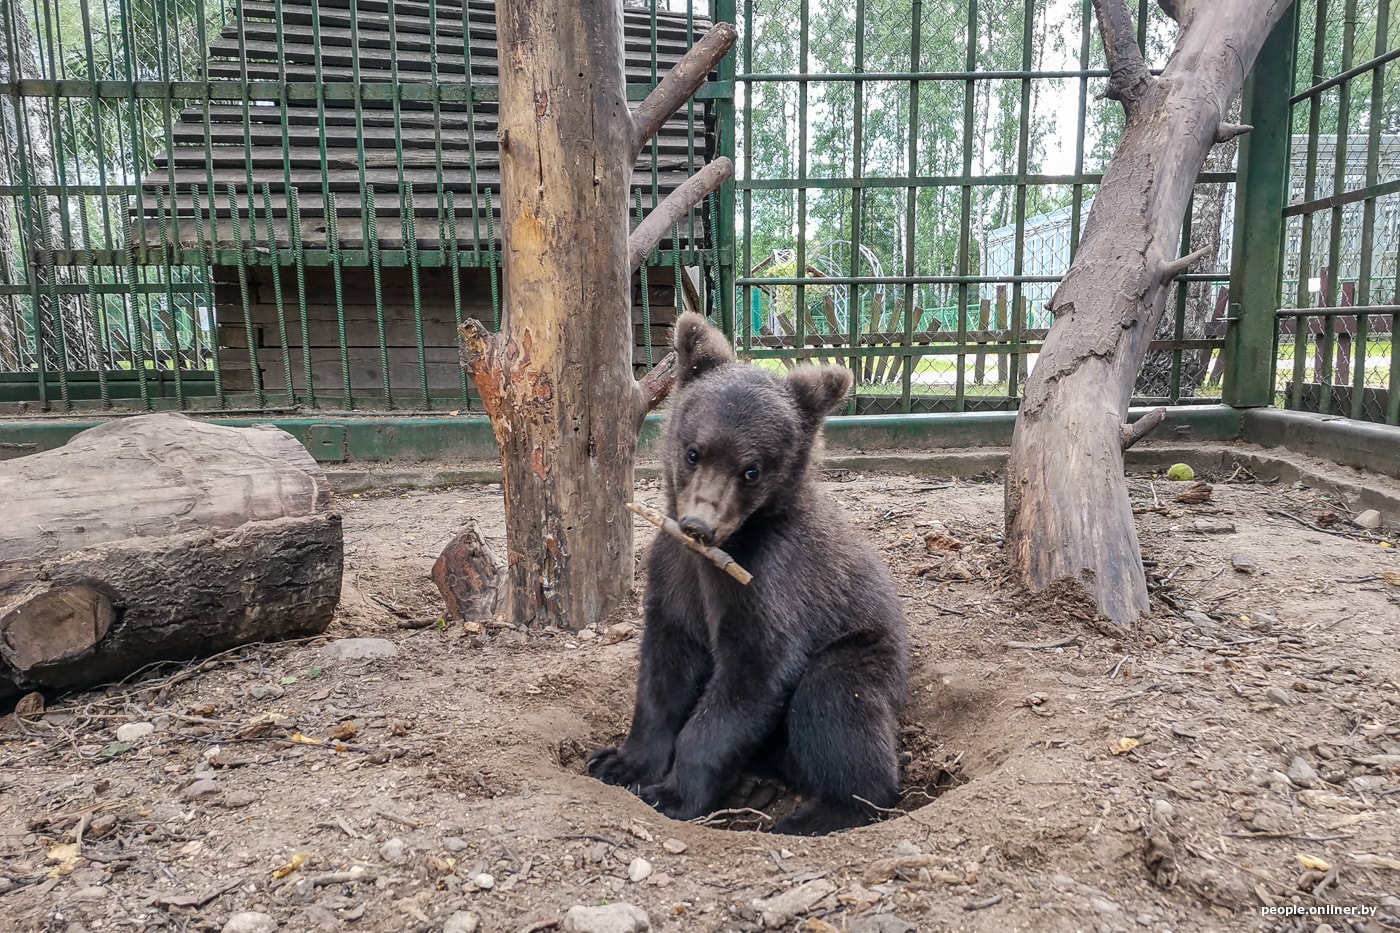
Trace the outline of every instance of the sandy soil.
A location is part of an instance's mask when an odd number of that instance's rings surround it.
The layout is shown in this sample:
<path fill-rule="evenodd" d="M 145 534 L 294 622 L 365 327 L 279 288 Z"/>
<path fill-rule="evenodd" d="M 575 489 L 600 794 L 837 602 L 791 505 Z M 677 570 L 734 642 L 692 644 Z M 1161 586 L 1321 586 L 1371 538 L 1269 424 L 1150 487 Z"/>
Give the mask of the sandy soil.
<path fill-rule="evenodd" d="M 170 666 L 128 686 L 58 699 L 42 718 L 0 725 L 0 931 L 221 930 L 235 912 L 265 912 L 286 930 L 437 931 L 457 912 L 469 912 L 486 932 L 554 929 L 570 906 L 626 901 L 647 910 L 654 930 L 1022 930 L 1345 930 L 1400 929 L 1400 549 L 1380 535 L 1335 534 L 1302 525 L 1349 509 L 1311 489 L 1219 476 L 1208 504 L 1177 504 L 1182 485 L 1140 475 L 1131 479 L 1156 608 L 1137 637 L 1107 635 L 1071 592 L 1032 599 L 1004 581 L 1000 543 L 1001 485 L 912 476 L 833 472 L 826 482 L 893 566 L 915 637 L 915 671 L 905 731 L 907 810 L 870 827 L 818 840 L 771 836 L 751 813 L 710 825 L 675 823 L 583 773 L 582 754 L 625 735 L 637 665 L 637 639 L 445 625 L 407 629 L 442 612 L 426 570 L 462 523 L 474 519 L 497 547 L 504 537 L 498 486 L 346 497 L 347 564 L 343 607 L 326 640 L 243 648 L 195 666 Z M 350 636 L 390 639 L 395 658 L 328 660 L 326 645 Z M 1377 911 L 1371 918 L 1263 916 L 1262 908 L 1332 906 Z M 117 728 L 149 722 L 151 734 L 119 742 Z M 657 485 L 644 482 L 639 497 L 656 502 Z M 635 602 L 614 621 L 635 621 Z"/>

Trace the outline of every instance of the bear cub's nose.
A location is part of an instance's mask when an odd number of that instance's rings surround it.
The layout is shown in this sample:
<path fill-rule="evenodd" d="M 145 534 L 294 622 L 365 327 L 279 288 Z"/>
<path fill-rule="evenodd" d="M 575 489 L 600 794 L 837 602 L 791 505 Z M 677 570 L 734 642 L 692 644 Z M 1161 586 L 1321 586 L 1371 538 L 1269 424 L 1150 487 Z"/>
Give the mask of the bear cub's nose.
<path fill-rule="evenodd" d="M 713 544 L 714 530 L 709 524 L 698 518 L 687 516 L 680 519 L 679 526 L 686 535 L 706 545 Z"/>

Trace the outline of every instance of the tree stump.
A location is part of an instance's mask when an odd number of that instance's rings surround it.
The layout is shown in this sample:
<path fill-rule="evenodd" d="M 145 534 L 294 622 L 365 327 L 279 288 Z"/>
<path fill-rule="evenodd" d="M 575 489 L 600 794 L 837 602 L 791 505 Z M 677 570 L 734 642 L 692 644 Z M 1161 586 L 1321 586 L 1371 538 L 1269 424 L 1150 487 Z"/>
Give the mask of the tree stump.
<path fill-rule="evenodd" d="M 253 641 L 312 635 L 325 630 L 339 601 L 343 555 L 341 520 L 322 469 L 294 438 L 275 427 L 226 428 L 171 413 L 111 421 L 75 436 L 65 447 L 0 463 L 0 495 L 6 518 L 0 526 L 0 697 L 34 689 L 84 687 L 118 678 L 152 662 L 190 659 Z"/>

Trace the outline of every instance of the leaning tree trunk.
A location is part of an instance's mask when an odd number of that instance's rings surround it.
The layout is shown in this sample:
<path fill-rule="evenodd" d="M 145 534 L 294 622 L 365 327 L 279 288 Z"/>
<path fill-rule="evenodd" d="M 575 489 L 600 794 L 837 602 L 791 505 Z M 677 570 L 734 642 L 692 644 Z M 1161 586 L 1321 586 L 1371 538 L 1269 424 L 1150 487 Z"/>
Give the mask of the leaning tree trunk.
<path fill-rule="evenodd" d="M 463 328 L 463 357 L 491 419 L 502 457 L 507 524 L 507 574 L 510 614 L 514 623 L 579 628 L 603 619 L 629 592 L 633 575 L 632 519 L 622 506 L 632 497 L 635 444 L 647 407 L 664 395 L 666 385 L 640 385 L 632 378 L 631 274 L 680 215 L 733 174 L 730 159 L 717 160 L 671 195 L 628 239 L 628 197 L 633 167 L 644 144 L 703 81 L 734 40 L 734 27 L 718 23 L 632 115 L 628 109 L 624 69 L 623 18 L 621 0 L 599 0 L 582 5 L 564 0 L 503 0 L 498 6 L 504 298 L 501 333 L 488 336 L 475 321 Z"/>
<path fill-rule="evenodd" d="M 162 413 L 112 421 L 78 434 L 65 447 L 0 463 L 0 495 L 5 516 L 0 528 L 0 697 L 27 689 L 82 687 L 120 677 L 155 661 L 189 659 L 251 641 L 316 634 L 326 629 L 339 598 L 343 553 L 341 523 L 324 473 L 296 439 L 274 427 L 229 428 Z"/>
<path fill-rule="evenodd" d="M 1125 131 L 1093 204 L 1076 257 L 1050 304 L 1056 318 L 1026 388 L 1015 429 L 1006 479 L 1006 515 L 1011 559 L 1016 573 L 1031 589 L 1041 590 L 1065 578 L 1077 579 L 1093 595 L 1101 612 L 1117 624 L 1132 624 L 1148 607 L 1146 584 L 1123 468 L 1124 422 L 1135 379 L 1164 310 L 1170 284 L 1196 256 L 1177 257 L 1185 208 L 1209 148 L 1250 129 L 1222 122 L 1231 100 L 1238 93 L 1266 37 L 1285 12 L 1290 0 L 1158 0 L 1163 9 L 1182 26 L 1175 52 L 1160 77 L 1152 77 L 1141 56 L 1124 0 L 1094 0 L 1110 70 L 1107 97 L 1121 101 L 1127 115 Z"/>

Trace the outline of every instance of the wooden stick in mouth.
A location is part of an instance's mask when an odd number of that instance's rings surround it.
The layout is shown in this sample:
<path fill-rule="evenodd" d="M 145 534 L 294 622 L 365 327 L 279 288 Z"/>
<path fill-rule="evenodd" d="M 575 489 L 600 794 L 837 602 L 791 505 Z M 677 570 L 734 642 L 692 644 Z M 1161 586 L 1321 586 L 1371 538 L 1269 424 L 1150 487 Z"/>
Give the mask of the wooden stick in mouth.
<path fill-rule="evenodd" d="M 689 549 L 709 560 L 741 584 L 747 585 L 752 579 L 752 575 L 724 551 L 718 548 L 702 544 L 684 533 L 675 520 L 656 510 L 636 502 L 625 504 L 631 512 L 648 521 L 666 533 L 677 539 Z"/>

